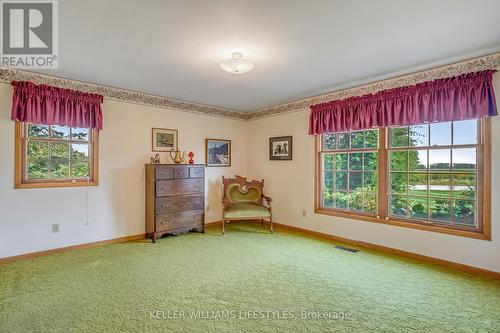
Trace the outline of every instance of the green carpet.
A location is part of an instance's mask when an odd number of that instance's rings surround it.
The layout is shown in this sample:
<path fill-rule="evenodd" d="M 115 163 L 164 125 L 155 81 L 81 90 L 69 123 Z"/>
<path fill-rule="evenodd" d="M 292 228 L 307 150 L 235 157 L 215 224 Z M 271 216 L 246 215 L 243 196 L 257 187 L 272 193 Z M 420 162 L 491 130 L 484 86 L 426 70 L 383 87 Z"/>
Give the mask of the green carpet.
<path fill-rule="evenodd" d="M 356 253 L 336 249 L 333 243 L 284 230 L 271 235 L 257 224 L 247 223 L 229 224 L 226 236 L 219 236 L 219 228 L 210 228 L 206 234 L 193 233 L 160 239 L 157 244 L 141 241 L 66 252 L 0 266 L 0 332 L 137 332 L 160 331 L 187 332 L 500 332 L 500 281 L 490 280 L 367 250 Z M 310 318 L 303 318 L 304 311 Z"/>

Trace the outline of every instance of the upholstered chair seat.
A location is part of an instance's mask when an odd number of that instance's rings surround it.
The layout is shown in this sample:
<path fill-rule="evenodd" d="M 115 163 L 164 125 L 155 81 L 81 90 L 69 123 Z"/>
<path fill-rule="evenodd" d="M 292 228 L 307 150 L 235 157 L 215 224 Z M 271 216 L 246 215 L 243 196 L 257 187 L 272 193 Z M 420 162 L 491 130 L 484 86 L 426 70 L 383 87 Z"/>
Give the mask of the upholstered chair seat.
<path fill-rule="evenodd" d="M 271 214 L 268 208 L 263 206 L 251 203 L 234 203 L 228 205 L 224 211 L 224 217 L 227 219 L 252 218 L 269 218 Z"/>

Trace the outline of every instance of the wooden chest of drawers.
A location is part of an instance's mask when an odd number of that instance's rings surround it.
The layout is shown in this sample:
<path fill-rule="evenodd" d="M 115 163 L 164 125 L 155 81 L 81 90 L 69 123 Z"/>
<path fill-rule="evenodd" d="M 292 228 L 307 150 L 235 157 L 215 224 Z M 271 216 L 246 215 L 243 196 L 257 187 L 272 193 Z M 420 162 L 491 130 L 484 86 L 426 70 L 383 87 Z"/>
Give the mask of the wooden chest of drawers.
<path fill-rule="evenodd" d="M 183 164 L 179 165 L 165 164 L 146 164 L 146 236 L 152 238 L 153 242 L 159 237 L 165 234 L 176 234 L 193 230 L 204 232 L 205 209 L 204 205 L 205 189 L 205 169 L 204 165 L 187 165 Z"/>

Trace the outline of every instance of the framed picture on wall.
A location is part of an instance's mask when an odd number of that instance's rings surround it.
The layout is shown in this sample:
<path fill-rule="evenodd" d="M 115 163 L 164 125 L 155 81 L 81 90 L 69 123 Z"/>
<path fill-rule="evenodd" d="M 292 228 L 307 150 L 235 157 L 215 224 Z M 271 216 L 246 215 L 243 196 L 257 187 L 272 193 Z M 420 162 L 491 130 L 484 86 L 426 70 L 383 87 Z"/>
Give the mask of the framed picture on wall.
<path fill-rule="evenodd" d="M 152 151 L 159 152 L 169 152 L 171 149 L 178 150 L 178 130 L 171 129 L 153 128 L 152 131 Z"/>
<path fill-rule="evenodd" d="M 269 139 L 269 156 L 270 160 L 292 160 L 292 136 L 285 136 L 283 137 L 274 137 Z"/>
<path fill-rule="evenodd" d="M 215 139 L 206 139 L 206 166 L 211 167 L 226 167 L 231 165 L 231 140 Z"/>

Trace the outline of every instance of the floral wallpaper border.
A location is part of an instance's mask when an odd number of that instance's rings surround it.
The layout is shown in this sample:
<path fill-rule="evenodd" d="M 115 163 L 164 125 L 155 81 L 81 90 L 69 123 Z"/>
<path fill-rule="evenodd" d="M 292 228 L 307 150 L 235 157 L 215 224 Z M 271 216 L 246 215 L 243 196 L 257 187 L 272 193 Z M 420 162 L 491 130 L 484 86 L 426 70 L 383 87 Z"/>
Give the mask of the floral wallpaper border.
<path fill-rule="evenodd" d="M 15 69 L 0 68 L 0 81 L 9 82 L 16 80 L 21 81 L 30 81 L 36 83 L 100 94 L 109 99 L 188 112 L 246 121 L 274 116 L 308 109 L 310 105 L 372 93 L 382 90 L 416 84 L 422 82 L 478 71 L 492 69 L 500 69 L 500 53 L 494 54 L 431 69 L 390 79 L 380 81 L 295 101 L 250 112 L 241 112 L 218 107 L 195 103 L 154 95 L 89 83 Z"/>
<path fill-rule="evenodd" d="M 16 80 L 19 81 L 30 81 L 36 84 L 44 84 L 57 87 L 82 91 L 84 92 L 100 94 L 109 99 L 138 104 L 178 110 L 181 111 L 197 113 L 233 119 L 243 120 L 240 112 L 218 107 L 195 103 L 154 95 L 89 83 L 73 80 L 42 74 L 14 69 L 0 68 L 0 81 L 9 82 Z"/>

